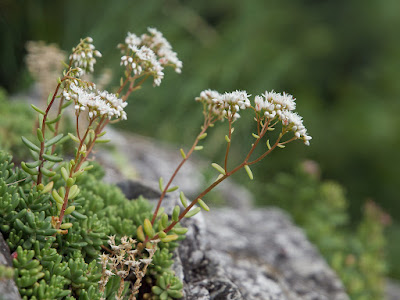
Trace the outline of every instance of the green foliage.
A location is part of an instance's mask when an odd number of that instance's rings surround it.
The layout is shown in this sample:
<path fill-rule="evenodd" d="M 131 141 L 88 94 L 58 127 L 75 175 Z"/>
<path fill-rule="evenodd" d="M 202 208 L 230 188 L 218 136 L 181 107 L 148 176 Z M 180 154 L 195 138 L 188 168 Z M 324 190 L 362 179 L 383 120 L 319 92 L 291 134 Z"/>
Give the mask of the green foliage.
<path fill-rule="evenodd" d="M 298 168 L 293 175 L 281 173 L 277 175 L 273 182 L 267 185 L 264 191 L 269 203 L 279 206 L 290 212 L 295 222 L 304 228 L 311 241 L 316 244 L 329 263 L 341 278 L 351 298 L 359 300 L 370 299 L 382 299 L 384 290 L 384 278 L 387 270 L 384 256 L 385 240 L 383 233 L 385 222 L 388 218 L 373 202 L 366 203 L 363 217 L 354 234 L 348 229 L 349 225 L 348 201 L 345 196 L 343 188 L 337 183 L 319 180 L 317 171 L 306 167 L 316 166 L 307 161 L 303 166 Z"/>
<path fill-rule="evenodd" d="M 26 103 L 15 100 L 11 101 L 7 99 L 5 90 L 0 87 L 0 109 L 2 117 L 0 119 L 0 149 L 6 150 L 13 154 L 15 160 L 20 160 L 24 157 L 27 157 L 29 153 L 27 149 L 23 145 L 21 141 L 21 135 L 25 135 L 29 137 L 33 137 L 32 128 L 33 123 L 29 120 L 35 120 L 32 111 L 27 107 Z"/>
<path fill-rule="evenodd" d="M 170 273 L 164 273 L 158 277 L 157 280 L 157 284 L 151 288 L 154 295 L 151 299 L 156 300 L 169 300 L 181 298 L 183 297 L 181 290 L 183 287 L 182 283 L 175 277 Z"/>
<path fill-rule="evenodd" d="M 76 207 L 75 212 L 65 217 L 65 223 L 73 223 L 65 234 L 55 234 L 61 230 L 52 228 L 52 217 L 56 212 L 56 201 L 47 193 L 42 193 L 31 187 L 31 183 L 23 181 L 28 175 L 18 168 L 14 168 L 10 155 L 0 151 L 0 228 L 12 252 L 15 252 L 14 266 L 15 270 L 14 277 L 23 299 L 100 299 L 98 283 L 102 273 L 101 266 L 98 261 L 102 246 L 107 246 L 108 235 L 116 234 L 116 240 L 120 240 L 122 236 L 129 235 L 136 239 L 136 229 L 147 218 L 151 217 L 151 206 L 146 199 L 127 200 L 117 187 L 101 183 L 100 178 L 104 173 L 97 164 L 92 172 L 78 178 L 81 194 L 70 203 Z M 170 269 L 172 262 L 172 251 L 176 243 L 159 243 L 160 247 L 156 252 L 149 272 L 144 280 L 156 286 L 158 277 L 165 273 L 170 274 L 168 280 L 176 286 L 179 282 Z M 112 276 L 108 282 L 105 291 L 106 299 L 114 299 L 120 283 L 119 276 Z M 129 296 L 129 280 L 125 284 L 124 295 Z M 55 180 L 55 186 L 62 185 L 58 182 L 63 179 Z"/>

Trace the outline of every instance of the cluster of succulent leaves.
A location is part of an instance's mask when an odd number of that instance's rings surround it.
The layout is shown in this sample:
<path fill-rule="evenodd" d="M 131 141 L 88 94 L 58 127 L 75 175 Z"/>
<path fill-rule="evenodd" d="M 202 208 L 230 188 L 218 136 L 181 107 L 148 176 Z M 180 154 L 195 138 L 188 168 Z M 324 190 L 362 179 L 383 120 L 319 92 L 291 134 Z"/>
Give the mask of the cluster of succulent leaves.
<path fill-rule="evenodd" d="M 14 258 L 14 278 L 23 299 L 100 299 L 101 295 L 98 290 L 98 282 L 101 276 L 101 267 L 98 260 L 102 245 L 107 247 L 108 235 L 116 235 L 116 241 L 125 235 L 136 238 L 137 227 L 152 216 L 152 208 L 148 201 L 142 198 L 129 201 L 117 187 L 99 181 L 103 174 L 102 168 L 97 165 L 89 172 L 78 178 L 80 190 L 79 196 L 74 200 L 75 212 L 65 217 L 65 222 L 73 223 L 67 234 L 56 234 L 57 230 L 51 226 L 51 218 L 57 211 L 55 200 L 49 194 L 37 191 L 36 186 L 24 179 L 29 177 L 23 170 L 16 168 L 12 162 L 12 157 L 5 152 L 0 151 L 0 229 L 9 246 Z M 147 298 L 156 299 L 172 299 L 181 297 L 182 284 L 174 275 L 170 268 L 172 264 L 172 250 L 177 246 L 176 242 L 165 243 L 160 242 L 144 281 L 150 287 L 146 289 Z M 105 295 L 107 299 L 114 299 L 120 283 L 120 277 L 112 276 L 106 286 Z M 62 178 L 53 177 L 54 186 L 63 185 Z M 125 293 L 128 297 L 129 282 L 125 282 Z M 181 234 L 178 240 L 185 238 Z M 149 292 L 153 286 L 155 291 Z"/>
<path fill-rule="evenodd" d="M 317 246 L 332 267 L 341 278 L 351 299 L 363 300 L 368 299 L 382 299 L 384 291 L 384 279 L 387 272 L 384 253 L 385 243 L 384 233 L 385 221 L 385 215 L 373 202 L 368 202 L 365 206 L 363 218 L 354 231 L 349 230 L 353 224 L 349 224 L 348 203 L 343 188 L 337 183 L 329 181 L 321 181 L 316 174 L 310 174 L 300 167 L 292 174 L 280 173 L 275 177 L 274 181 L 267 185 L 265 192 L 269 203 L 279 206 L 290 212 L 296 223 L 303 227 L 311 241 Z"/>

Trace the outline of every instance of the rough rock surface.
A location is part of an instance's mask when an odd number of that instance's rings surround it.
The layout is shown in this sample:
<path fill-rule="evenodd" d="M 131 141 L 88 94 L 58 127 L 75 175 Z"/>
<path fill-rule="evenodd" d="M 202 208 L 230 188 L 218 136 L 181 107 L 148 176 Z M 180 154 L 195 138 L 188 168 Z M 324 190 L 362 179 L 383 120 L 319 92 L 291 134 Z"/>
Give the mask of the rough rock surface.
<path fill-rule="evenodd" d="M 3 300 L 16 300 L 21 299 L 16 285 L 14 281 L 12 280 L 0 280 L 0 299 Z M 3 236 L 0 232 L 0 265 L 5 265 L 9 267 L 13 266 L 12 265 L 12 262 L 9 248 L 3 237 Z"/>
<path fill-rule="evenodd" d="M 138 135 L 121 133 L 108 126 L 105 138 L 112 140 L 109 145 L 113 145 L 115 150 L 110 151 L 106 149 L 101 150 L 97 152 L 96 157 L 103 165 L 107 166 L 106 170 L 105 181 L 118 184 L 122 177 L 142 181 L 146 184 L 157 182 L 161 176 L 166 182 L 182 159 L 180 154 L 178 148 L 167 145 Z M 202 170 L 210 165 L 193 155 L 183 166 L 173 182 L 173 185 L 177 185 L 190 197 L 196 196 L 205 186 L 205 179 Z M 224 204 L 241 209 L 249 209 L 253 201 L 252 194 L 246 189 L 240 186 L 228 179 L 224 181 L 223 185 L 219 186 L 215 189 L 219 194 Z"/>
<path fill-rule="evenodd" d="M 189 228 L 186 239 L 182 242 L 175 254 L 175 263 L 174 268 L 176 273 L 184 283 L 185 300 L 233 299 L 254 300 L 278 299 L 331 300 L 348 299 L 341 282 L 307 239 L 302 230 L 292 224 L 289 217 L 281 210 L 274 208 L 251 210 L 242 210 L 231 208 L 214 209 L 209 213 L 199 214 L 190 219 L 185 219 L 183 225 Z M 151 196 L 158 194 L 157 190 L 138 182 L 125 182 L 121 186 L 123 191 L 129 199 L 139 195 L 132 190 L 139 185 L 138 191 L 150 196 L 152 202 L 157 200 Z M 178 201 L 178 194 L 172 194 L 164 203 L 169 205 L 165 211 L 171 211 L 173 207 Z"/>
<path fill-rule="evenodd" d="M 289 217 L 283 212 L 275 208 L 251 210 L 252 197 L 247 190 L 231 182 L 225 182 L 221 185 L 220 192 L 225 201 L 232 208 L 214 209 L 209 213 L 199 214 L 190 219 L 185 219 L 184 223 L 189 229 L 187 237 L 176 251 L 174 268 L 176 273 L 184 283 L 185 300 L 214 300 L 232 299 L 255 300 L 296 299 L 335 300 L 348 299 L 341 282 L 308 240 L 302 230 L 292 224 Z M 109 136 L 122 156 L 126 155 L 127 163 L 134 167 L 140 180 L 126 181 L 118 184 L 129 199 L 135 199 L 141 194 L 156 203 L 159 193 L 156 182 L 161 175 L 166 181 L 173 170 L 179 163 L 181 159 L 179 152 L 152 141 L 133 135 L 124 135 L 108 130 Z M 193 164 L 185 165 L 180 176 L 173 182 L 188 194 L 196 195 L 204 181 L 199 167 L 205 164 L 198 160 Z M 178 201 L 178 192 L 170 194 L 162 205 L 167 205 L 166 212 L 170 211 Z M 116 165 L 115 157 L 102 153 L 99 158 L 108 166 Z M 113 182 L 124 174 L 112 168 L 107 173 L 107 180 Z"/>
<path fill-rule="evenodd" d="M 176 254 L 178 258 L 176 270 L 185 283 L 185 299 L 244 299 L 248 300 L 283 299 L 321 299 L 331 300 L 348 299 L 341 282 L 307 239 L 302 231 L 292 224 L 288 216 L 280 210 L 273 208 L 254 210 L 245 212 L 234 209 L 221 209 L 187 220 L 190 230 L 187 235 L 187 239 L 183 241 Z"/>

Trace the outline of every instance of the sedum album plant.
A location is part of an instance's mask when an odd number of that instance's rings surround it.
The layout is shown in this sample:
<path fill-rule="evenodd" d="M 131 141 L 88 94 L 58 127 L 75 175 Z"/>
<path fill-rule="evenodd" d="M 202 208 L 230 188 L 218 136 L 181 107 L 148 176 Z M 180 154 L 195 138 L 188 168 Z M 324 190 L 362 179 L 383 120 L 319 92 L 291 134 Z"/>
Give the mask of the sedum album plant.
<path fill-rule="evenodd" d="M 179 74 L 183 65 L 169 43 L 158 30 L 149 27 L 148 33 L 138 36 L 129 32 L 124 43 L 117 45 L 122 54 L 120 63 L 124 70 L 116 94 L 97 89 L 94 83 L 85 79 L 84 75 L 93 72 L 96 61 L 102 54 L 93 46 L 91 37 L 83 39 L 73 49 L 62 75 L 58 80 L 54 92 L 50 94 L 45 108 L 31 107 L 38 113 L 39 119 L 35 140 L 21 137 L 32 155 L 33 161 L 21 162 L 21 168 L 29 175 L 23 181 L 36 191 L 35 197 L 40 197 L 51 217 L 47 218 L 43 212 L 39 217 L 41 229 L 49 237 L 39 241 L 47 247 L 55 247 L 58 253 L 65 253 L 67 245 L 78 245 L 73 233 L 81 227 L 89 229 L 80 231 L 90 241 L 85 247 L 88 256 L 97 256 L 100 263 L 93 265 L 78 255 L 71 258 L 69 270 L 78 274 L 81 268 L 100 275 L 94 279 L 86 279 L 91 282 L 98 280 L 98 291 L 76 282 L 80 290 L 75 294 L 100 295 L 100 298 L 133 299 L 140 295 L 147 299 L 169 299 L 182 297 L 182 283 L 168 270 L 170 257 L 170 251 L 188 230 L 179 224 L 184 217 L 192 217 L 202 209 L 210 210 L 203 199 L 212 189 L 230 176 L 244 168 L 251 180 L 253 176 L 250 166 L 262 160 L 276 148 L 283 148 L 292 141 L 300 140 L 309 146 L 310 139 L 301 117 L 295 112 L 296 104 L 292 95 L 272 91 L 253 98 L 245 91 L 237 91 L 220 94 L 216 91 L 204 90 L 195 100 L 203 106 L 204 122 L 190 149 L 186 152 L 180 148 L 182 159 L 165 186 L 162 177 L 159 182 L 161 195 L 153 214 L 140 219 L 138 226 L 109 233 L 108 243 L 103 239 L 101 221 L 82 208 L 89 203 L 95 206 L 93 196 L 88 192 L 85 179 L 94 165 L 88 162 L 95 144 L 109 142 L 103 138 L 106 125 L 127 119 L 124 109 L 131 93 L 141 88 L 144 82 L 151 78 L 154 86 L 159 86 L 164 78 L 164 69 L 171 66 Z M 166 194 L 180 188 L 171 185 L 177 173 L 194 152 L 204 148 L 199 144 L 207 135 L 207 131 L 221 121 L 228 122 L 228 130 L 223 142 L 227 144 L 225 158 L 222 164 L 211 163 L 219 174 L 215 181 L 202 191 L 193 201 L 189 202 L 181 190 L 180 197 L 182 206 L 176 205 L 171 215 L 165 214 L 162 204 Z M 228 155 L 234 142 L 234 130 L 243 112 L 252 113 L 255 124 L 254 140 L 242 162 L 231 168 Z M 32 250 L 17 249 L 17 266 L 28 264 L 34 255 L 41 256 L 39 244 L 25 241 L 23 245 Z M 73 106 L 74 131 L 65 135 L 60 132 L 60 123 L 68 106 Z M 65 160 L 60 153 L 60 144 L 71 139 L 76 145 L 73 158 Z M 146 274 L 153 277 L 151 292 L 140 294 L 140 289 Z M 71 275 L 60 286 L 60 295 L 69 294 L 61 287 L 74 281 L 75 276 Z M 34 224 L 35 216 L 28 212 L 30 223 Z M 31 285 L 20 278 L 20 287 Z M 20 230 L 32 230 L 21 222 Z M 273 140 L 269 134 L 275 131 Z M 16 213 L 11 222 L 18 218 Z M 134 214 L 126 218 L 135 218 Z"/>

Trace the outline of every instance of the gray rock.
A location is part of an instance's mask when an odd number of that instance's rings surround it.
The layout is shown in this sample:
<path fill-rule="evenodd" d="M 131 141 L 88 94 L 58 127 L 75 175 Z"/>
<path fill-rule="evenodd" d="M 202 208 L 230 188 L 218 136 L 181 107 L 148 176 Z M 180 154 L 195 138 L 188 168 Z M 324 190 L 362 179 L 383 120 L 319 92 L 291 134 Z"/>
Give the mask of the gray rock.
<path fill-rule="evenodd" d="M 394 280 L 388 279 L 386 279 L 385 292 L 386 296 L 385 299 L 390 300 L 400 300 L 400 282 Z"/>
<path fill-rule="evenodd" d="M 14 281 L 12 280 L 0 280 L 0 299 L 3 300 L 16 300 L 21 299 L 21 298 L 16 285 Z M 9 248 L 3 237 L 3 236 L 0 232 L 0 265 L 4 265 L 10 267 L 12 267 L 12 262 Z"/>
<path fill-rule="evenodd" d="M 185 284 L 184 289 L 186 300 L 203 299 L 244 299 L 248 300 L 285 299 L 324 299 L 335 300 L 348 299 L 341 282 L 306 238 L 303 232 L 292 224 L 288 216 L 278 209 L 262 209 L 245 212 L 233 209 L 220 209 L 204 215 L 198 214 L 193 218 L 186 220 L 184 225 L 189 227 L 187 237 L 181 244 L 176 253 L 175 269 L 179 270 L 178 274 Z"/>
<path fill-rule="evenodd" d="M 100 163 L 106 167 L 106 174 L 104 180 L 110 183 L 118 183 L 122 178 L 126 178 L 146 182 L 158 182 L 159 178 L 163 177 L 165 182 L 169 179 L 172 173 L 181 162 L 182 158 L 177 148 L 154 140 L 137 135 L 118 132 L 111 127 L 107 127 L 107 135 L 104 137 L 111 140 L 110 144 L 114 146 L 114 149 L 102 148 L 97 152 L 96 157 Z M 206 186 L 203 169 L 210 167 L 210 162 L 206 162 L 195 155 L 193 155 L 183 166 L 174 180 L 172 186 L 178 185 L 183 192 L 188 196 L 193 198 L 199 194 Z M 237 185 L 229 179 L 215 189 L 219 194 L 224 205 L 241 209 L 249 209 L 253 201 L 252 194 L 246 189 Z"/>
<path fill-rule="evenodd" d="M 175 253 L 174 271 L 184 283 L 184 300 L 234 299 L 253 300 L 313 299 L 345 300 L 349 299 L 340 281 L 307 239 L 302 230 L 293 225 L 288 216 L 278 209 L 251 209 L 252 197 L 247 190 L 230 181 L 225 181 L 219 188 L 220 194 L 231 208 L 213 209 L 211 213 L 199 214 L 190 219 L 185 219 L 183 225 L 189 228 L 187 236 Z M 120 185 L 128 198 L 134 199 L 140 194 L 146 196 L 155 203 L 159 194 L 158 184 L 148 182 L 157 182 L 161 175 L 166 181 L 181 159 L 179 152 L 163 145 L 135 135 L 123 135 L 108 129 L 113 143 L 121 156 L 127 156 L 126 164 L 133 166 L 139 180 L 127 181 Z M 185 165 L 180 176 L 176 177 L 174 184 L 179 186 L 188 195 L 197 195 L 203 186 L 204 180 L 200 167 L 208 164 L 196 158 L 194 164 Z M 123 176 L 116 167 L 116 162 L 110 152 L 100 150 L 100 158 L 107 168 L 116 174 L 105 178 L 112 182 Z M 178 193 L 173 193 L 162 203 L 168 213 L 179 201 Z"/>

